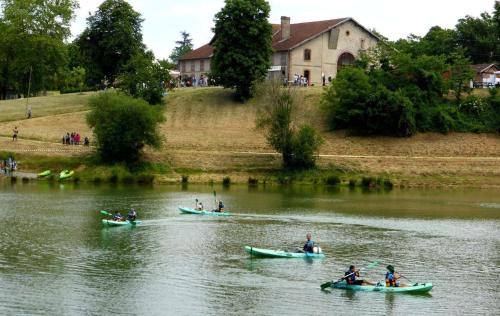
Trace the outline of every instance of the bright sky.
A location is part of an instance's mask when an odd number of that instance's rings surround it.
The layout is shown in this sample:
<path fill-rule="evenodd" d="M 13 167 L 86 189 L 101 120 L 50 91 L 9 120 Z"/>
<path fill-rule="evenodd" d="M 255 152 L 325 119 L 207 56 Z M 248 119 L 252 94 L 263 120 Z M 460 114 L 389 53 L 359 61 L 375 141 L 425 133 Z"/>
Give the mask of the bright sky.
<path fill-rule="evenodd" d="M 493 12 L 494 0 L 381 0 L 268 0 L 271 5 L 271 23 L 279 23 L 282 15 L 291 16 L 291 23 L 295 23 L 346 17 L 352 17 L 367 28 L 376 30 L 392 40 L 406 37 L 411 33 L 418 35 L 425 35 L 429 28 L 436 25 L 446 28 L 453 28 L 458 19 L 468 15 L 476 17 L 484 11 Z M 145 44 L 154 52 L 157 58 L 167 58 L 170 54 L 175 45 L 175 41 L 180 39 L 180 32 L 184 30 L 191 34 L 195 48 L 207 43 L 212 38 L 213 16 L 224 6 L 224 0 L 129 0 L 128 2 L 139 12 L 145 20 L 143 24 L 143 35 Z M 77 12 L 77 17 L 72 26 L 73 37 L 82 32 L 86 25 L 86 18 L 90 12 L 94 13 L 102 0 L 80 0 L 80 8 Z"/>

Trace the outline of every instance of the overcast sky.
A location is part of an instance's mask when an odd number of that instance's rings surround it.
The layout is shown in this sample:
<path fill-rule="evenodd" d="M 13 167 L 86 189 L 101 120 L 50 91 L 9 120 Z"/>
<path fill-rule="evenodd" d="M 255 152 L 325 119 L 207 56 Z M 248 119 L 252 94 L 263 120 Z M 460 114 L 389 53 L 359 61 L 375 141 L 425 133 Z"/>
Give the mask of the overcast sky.
<path fill-rule="evenodd" d="M 279 23 L 282 15 L 291 16 L 291 23 L 295 23 L 346 17 L 352 17 L 369 29 L 375 29 L 392 40 L 406 37 L 411 33 L 424 36 L 431 26 L 437 25 L 447 28 L 453 28 L 458 19 L 466 15 L 477 16 L 484 11 L 493 12 L 494 0 L 377 0 L 268 0 L 271 5 L 271 23 Z M 144 17 L 143 30 L 144 43 L 155 53 L 156 58 L 167 58 L 175 45 L 175 41 L 180 39 L 180 32 L 184 30 L 191 34 L 195 48 L 205 44 L 209 41 L 212 35 L 213 18 L 223 5 L 225 0 L 129 0 L 128 2 Z M 80 0 L 80 8 L 77 12 L 77 16 L 72 26 L 73 37 L 82 32 L 86 25 L 86 19 L 89 13 L 94 13 L 99 5 L 104 0 Z"/>

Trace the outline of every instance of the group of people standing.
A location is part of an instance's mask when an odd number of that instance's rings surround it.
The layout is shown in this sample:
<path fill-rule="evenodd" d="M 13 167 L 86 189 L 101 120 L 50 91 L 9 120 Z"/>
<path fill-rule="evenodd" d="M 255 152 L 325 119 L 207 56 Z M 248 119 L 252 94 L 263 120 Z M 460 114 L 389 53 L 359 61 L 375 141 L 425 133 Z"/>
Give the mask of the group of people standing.
<path fill-rule="evenodd" d="M 67 132 L 66 135 L 64 135 L 62 139 L 62 143 L 66 145 L 80 145 L 81 141 L 81 137 L 79 133 L 73 132 L 71 133 Z M 90 142 L 88 137 L 85 137 L 83 141 L 83 145 L 85 146 L 89 146 Z"/>
<path fill-rule="evenodd" d="M 294 74 L 293 79 L 293 85 L 300 86 L 308 86 L 309 82 L 308 83 L 308 78 L 304 76 L 300 75 L 300 77 L 298 74 Z"/>
<path fill-rule="evenodd" d="M 12 158 L 13 157 L 7 157 L 9 158 L 1 161 L 0 162 L 0 170 L 2 170 L 5 175 L 7 175 L 12 172 L 17 170 L 17 161 Z"/>

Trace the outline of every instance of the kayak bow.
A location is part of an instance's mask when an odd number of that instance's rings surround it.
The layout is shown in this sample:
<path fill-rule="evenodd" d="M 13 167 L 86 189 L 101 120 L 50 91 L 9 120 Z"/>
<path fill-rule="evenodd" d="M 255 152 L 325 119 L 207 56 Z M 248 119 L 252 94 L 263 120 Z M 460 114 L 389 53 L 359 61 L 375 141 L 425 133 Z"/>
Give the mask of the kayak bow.
<path fill-rule="evenodd" d="M 116 221 L 112 220 L 102 219 L 102 221 L 101 221 L 103 225 L 112 226 L 128 226 L 130 225 L 132 226 L 143 223 L 140 221 L 127 221 L 129 220 L 123 221 Z"/>

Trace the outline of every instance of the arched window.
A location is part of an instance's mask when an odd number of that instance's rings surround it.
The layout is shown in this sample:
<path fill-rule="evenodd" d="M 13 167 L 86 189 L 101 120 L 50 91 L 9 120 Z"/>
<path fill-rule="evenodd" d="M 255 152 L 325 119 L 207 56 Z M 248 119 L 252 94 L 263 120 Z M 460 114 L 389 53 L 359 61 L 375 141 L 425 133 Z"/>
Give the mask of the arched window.
<path fill-rule="evenodd" d="M 342 68 L 346 67 L 351 66 L 354 64 L 355 58 L 352 54 L 348 53 L 344 53 L 342 54 L 341 54 L 338 60 L 337 67 L 337 72 L 341 70 Z"/>
<path fill-rule="evenodd" d="M 305 49 L 304 52 L 304 60 L 306 61 L 310 61 L 311 59 L 311 50 L 309 49 Z"/>

